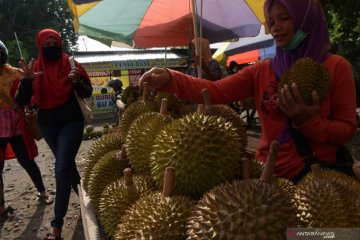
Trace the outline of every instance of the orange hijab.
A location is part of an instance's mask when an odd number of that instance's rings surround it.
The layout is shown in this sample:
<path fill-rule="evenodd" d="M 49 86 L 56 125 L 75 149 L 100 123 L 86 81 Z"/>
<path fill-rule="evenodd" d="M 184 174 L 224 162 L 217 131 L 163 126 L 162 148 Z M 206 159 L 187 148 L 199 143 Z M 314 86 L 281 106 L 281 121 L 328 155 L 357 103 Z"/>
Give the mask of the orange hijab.
<path fill-rule="evenodd" d="M 63 47 L 61 37 L 55 30 L 49 29 L 44 29 L 38 33 L 36 41 L 39 53 L 38 57 L 33 68 L 35 72 L 41 71 L 43 74 L 36 78 L 33 82 L 33 103 L 37 105 L 41 108 L 49 109 L 60 106 L 68 101 L 73 93 L 73 83 L 68 77 L 68 75 L 71 70 L 68 54 L 62 53 L 59 59 L 54 61 L 47 60 L 43 56 L 42 48 L 45 41 L 50 37 L 54 37 L 58 42 L 59 46 Z M 77 66 L 83 75 L 87 76 L 85 71 L 78 63 Z"/>

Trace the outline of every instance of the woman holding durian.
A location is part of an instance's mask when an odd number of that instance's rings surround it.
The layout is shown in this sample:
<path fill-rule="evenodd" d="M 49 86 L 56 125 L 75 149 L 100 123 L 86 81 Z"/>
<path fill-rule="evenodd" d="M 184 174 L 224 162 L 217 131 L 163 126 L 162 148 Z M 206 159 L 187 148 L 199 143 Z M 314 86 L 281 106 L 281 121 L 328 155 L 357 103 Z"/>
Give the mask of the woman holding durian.
<path fill-rule="evenodd" d="M 300 155 L 296 147 L 292 133 L 294 129 L 302 134 L 307 140 L 311 147 L 313 153 L 319 161 L 330 165 L 335 163 L 337 149 L 351 139 L 356 131 L 356 107 L 354 79 L 350 63 L 342 57 L 330 52 L 330 42 L 325 15 L 319 0 L 265 0 L 264 11 L 268 28 L 276 43 L 276 54 L 273 58 L 259 62 L 221 80 L 213 82 L 188 76 L 173 70 L 162 68 L 154 68 L 144 74 L 139 81 L 141 87 L 145 81 L 154 89 L 172 92 L 182 99 L 203 103 L 201 90 L 206 88 L 210 91 L 212 104 L 227 104 L 251 97 L 255 98 L 262 130 L 255 158 L 265 163 L 272 140 L 277 140 L 281 144 L 275 168 L 276 175 L 296 182 L 310 170 L 309 165 L 305 163 L 309 156 Z"/>

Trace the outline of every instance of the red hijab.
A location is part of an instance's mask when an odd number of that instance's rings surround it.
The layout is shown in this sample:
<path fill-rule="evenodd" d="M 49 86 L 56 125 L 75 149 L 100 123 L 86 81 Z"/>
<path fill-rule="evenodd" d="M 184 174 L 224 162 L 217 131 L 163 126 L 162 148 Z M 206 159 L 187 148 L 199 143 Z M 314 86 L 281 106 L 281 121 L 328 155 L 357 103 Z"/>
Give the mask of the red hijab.
<path fill-rule="evenodd" d="M 62 48 L 62 40 L 59 34 L 55 30 L 49 29 L 44 29 L 38 33 L 36 41 L 39 53 L 38 57 L 33 68 L 35 72 L 41 71 L 43 74 L 36 78 L 33 83 L 33 102 L 41 108 L 49 109 L 60 106 L 69 100 L 73 92 L 73 83 L 68 77 L 68 75 L 71 70 L 68 54 L 62 53 L 59 59 L 54 61 L 47 60 L 43 57 L 42 48 L 45 41 L 50 37 L 54 37 Z M 78 63 L 77 66 L 83 75 L 87 76 L 85 71 Z"/>

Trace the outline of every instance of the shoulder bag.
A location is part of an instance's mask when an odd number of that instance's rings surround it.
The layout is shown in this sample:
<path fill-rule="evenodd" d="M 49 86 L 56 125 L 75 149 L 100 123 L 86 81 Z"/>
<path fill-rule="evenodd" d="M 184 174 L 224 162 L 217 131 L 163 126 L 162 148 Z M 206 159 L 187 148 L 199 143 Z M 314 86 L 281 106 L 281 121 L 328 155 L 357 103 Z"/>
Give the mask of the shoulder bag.
<path fill-rule="evenodd" d="M 74 91 L 79 105 L 83 115 L 84 119 L 86 123 L 91 123 L 93 118 L 92 110 L 91 109 L 89 105 L 87 100 L 81 97 Z"/>

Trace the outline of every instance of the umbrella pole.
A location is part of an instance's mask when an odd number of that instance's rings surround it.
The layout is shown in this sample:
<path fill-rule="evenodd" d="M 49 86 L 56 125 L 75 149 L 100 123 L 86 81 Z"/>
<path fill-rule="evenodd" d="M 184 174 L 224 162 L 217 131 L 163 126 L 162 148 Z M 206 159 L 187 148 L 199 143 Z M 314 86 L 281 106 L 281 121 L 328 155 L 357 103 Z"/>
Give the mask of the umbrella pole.
<path fill-rule="evenodd" d="M 196 12 L 196 8 L 195 3 L 196 0 L 191 0 L 192 12 L 193 26 L 194 30 L 195 44 L 195 52 L 198 57 L 199 55 L 199 42 L 198 40 L 199 32 L 197 24 Z M 198 77 L 201 78 L 202 76 L 202 71 L 199 65 L 198 64 L 197 69 Z M 200 62 L 201 64 L 201 60 L 200 58 Z M 201 54 L 200 57 L 201 59 Z"/>

